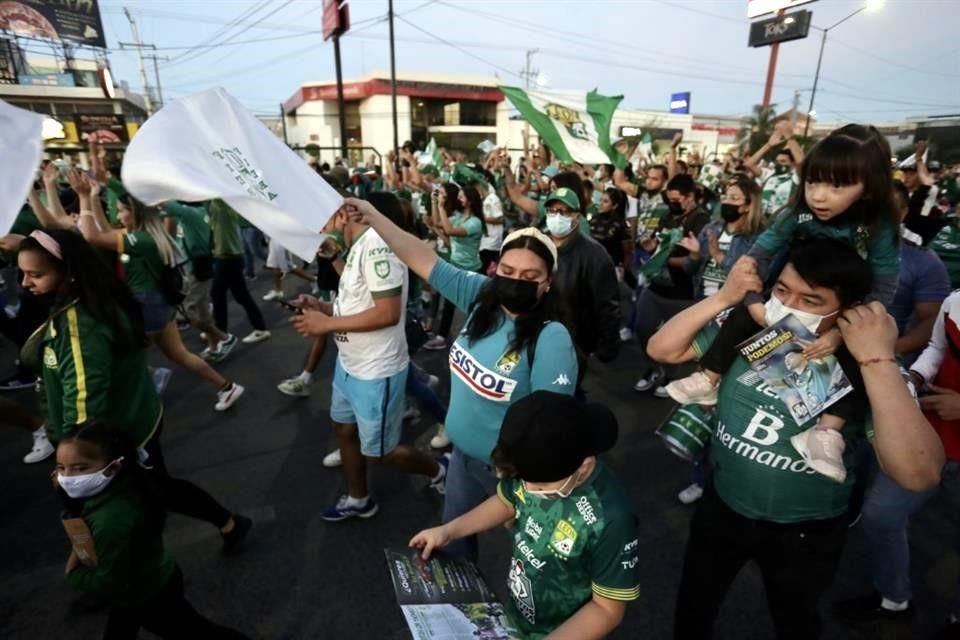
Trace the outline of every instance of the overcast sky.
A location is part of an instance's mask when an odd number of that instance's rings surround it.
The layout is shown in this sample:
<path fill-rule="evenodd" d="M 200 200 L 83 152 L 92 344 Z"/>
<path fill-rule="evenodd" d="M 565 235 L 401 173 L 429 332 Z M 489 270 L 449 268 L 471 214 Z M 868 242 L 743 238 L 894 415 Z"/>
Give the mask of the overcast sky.
<path fill-rule="evenodd" d="M 408 72 L 424 71 L 500 77 L 505 84 L 520 85 L 526 49 L 541 49 L 532 59 L 547 87 L 625 95 L 623 107 L 666 110 L 671 92 L 691 91 L 694 113 L 742 114 L 761 101 L 770 48 L 748 49 L 747 0 L 487 0 L 396 0 L 397 69 Z M 169 100 L 219 84 L 257 113 L 278 112 L 278 104 L 292 95 L 302 82 L 334 79 L 333 46 L 319 35 L 323 0 L 100 0 L 109 48 L 130 39 L 130 30 L 121 8 L 127 6 L 137 20 L 142 40 L 162 49 L 228 41 L 235 44 L 190 50 L 174 49 L 157 52 L 172 59 L 160 67 L 164 95 Z M 956 28 L 960 11 L 959 0 L 887 0 L 879 12 L 861 12 L 829 33 L 815 108 L 822 120 L 896 121 L 908 116 L 960 113 L 960 36 Z M 352 30 L 341 41 L 345 79 L 390 68 L 386 21 L 387 0 L 350 0 Z M 781 45 L 773 98 L 779 109 L 788 109 L 798 88 L 804 109 L 813 83 L 821 32 L 812 28 L 808 38 Z M 814 26 L 829 27 L 865 4 L 865 0 L 818 0 L 801 8 L 812 10 Z M 138 91 L 142 85 L 133 52 L 110 53 L 114 75 Z"/>

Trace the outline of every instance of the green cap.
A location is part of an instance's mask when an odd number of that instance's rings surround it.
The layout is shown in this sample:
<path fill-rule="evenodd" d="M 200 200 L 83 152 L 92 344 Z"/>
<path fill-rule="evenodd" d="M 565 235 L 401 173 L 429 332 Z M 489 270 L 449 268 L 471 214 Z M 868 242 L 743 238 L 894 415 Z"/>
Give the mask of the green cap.
<path fill-rule="evenodd" d="M 580 211 L 580 203 L 578 195 L 573 190 L 563 187 L 561 187 L 550 193 L 545 202 L 545 205 L 549 205 L 552 202 L 559 201 L 576 211 Z"/>

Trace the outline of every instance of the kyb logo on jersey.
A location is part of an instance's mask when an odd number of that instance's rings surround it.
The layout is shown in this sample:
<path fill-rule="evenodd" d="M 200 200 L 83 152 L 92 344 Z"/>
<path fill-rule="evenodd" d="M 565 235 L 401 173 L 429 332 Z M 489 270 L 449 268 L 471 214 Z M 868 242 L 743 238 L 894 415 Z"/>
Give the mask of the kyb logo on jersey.
<path fill-rule="evenodd" d="M 450 350 L 449 362 L 453 372 L 478 395 L 497 402 L 510 402 L 517 382 L 488 369 L 474 360 L 470 354 L 455 343 Z"/>

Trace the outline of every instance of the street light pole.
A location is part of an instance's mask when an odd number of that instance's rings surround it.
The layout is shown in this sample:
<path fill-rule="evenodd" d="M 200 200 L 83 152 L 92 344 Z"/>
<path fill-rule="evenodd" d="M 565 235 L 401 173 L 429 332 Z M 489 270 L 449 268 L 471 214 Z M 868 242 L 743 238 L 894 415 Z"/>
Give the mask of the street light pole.
<path fill-rule="evenodd" d="M 390 51 L 391 83 L 392 109 L 393 139 L 393 146 L 395 158 L 395 171 L 398 176 L 400 171 L 397 102 L 397 90 L 395 60 L 394 23 L 394 19 L 393 0 L 389 0 L 388 5 L 389 29 Z"/>
<path fill-rule="evenodd" d="M 865 10 L 878 8 L 882 4 L 882 0 L 867 0 L 866 4 L 862 6 L 829 27 L 822 29 L 822 36 L 820 48 L 813 86 L 806 116 L 803 137 L 806 138 L 808 134 L 811 114 L 813 110 L 822 62 L 824 50 L 828 32 L 854 16 Z"/>

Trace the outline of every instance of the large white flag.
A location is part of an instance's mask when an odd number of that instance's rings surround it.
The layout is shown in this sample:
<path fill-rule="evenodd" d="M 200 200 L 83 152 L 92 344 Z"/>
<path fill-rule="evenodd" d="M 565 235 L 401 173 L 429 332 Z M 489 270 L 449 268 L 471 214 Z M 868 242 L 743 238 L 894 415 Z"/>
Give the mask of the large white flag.
<path fill-rule="evenodd" d="M 8 234 L 23 204 L 36 175 L 42 154 L 42 115 L 14 107 L 0 99 L 0 157 L 2 161 L 0 171 L 0 235 Z"/>
<path fill-rule="evenodd" d="M 342 203 L 342 198 L 333 188 L 238 102 L 221 88 L 214 88 L 168 104 L 146 121 L 127 148 L 122 167 L 122 182 L 128 191 L 146 204 L 155 205 L 168 200 L 198 201 L 220 198 L 285 248 L 307 261 L 312 260 L 324 237 L 320 230 Z"/>

